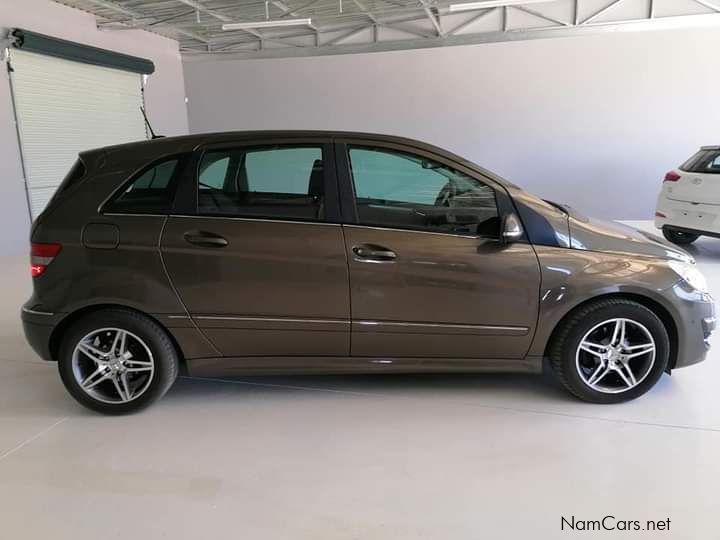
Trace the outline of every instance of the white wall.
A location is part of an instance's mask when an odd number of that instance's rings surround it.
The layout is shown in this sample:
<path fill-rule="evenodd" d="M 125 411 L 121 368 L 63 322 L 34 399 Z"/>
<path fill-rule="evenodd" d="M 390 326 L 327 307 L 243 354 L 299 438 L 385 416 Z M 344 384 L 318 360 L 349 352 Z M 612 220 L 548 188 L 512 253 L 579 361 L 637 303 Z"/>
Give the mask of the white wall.
<path fill-rule="evenodd" d="M 223 130 L 268 129 L 339 129 L 389 133 L 425 140 L 465 156 L 540 195 L 568 203 L 597 216 L 621 219 L 651 219 L 663 173 L 687 159 L 701 145 L 720 144 L 720 74 L 718 67 L 719 29 L 695 29 L 612 34 L 370 54 L 270 60 L 238 60 L 186 59 L 185 66 L 191 132 Z"/>
<path fill-rule="evenodd" d="M 188 129 L 183 72 L 177 42 L 154 34 L 138 30 L 98 31 L 93 15 L 46 0 L 0 0 L 0 34 L 4 39 L 10 28 L 18 27 L 60 38 L 150 59 L 155 63 L 156 71 L 149 78 L 145 94 L 147 111 L 156 132 L 167 135 L 186 134 Z M 29 217 L 7 74 L 4 64 L 0 70 L 0 232 L 0 254 L 22 253 L 28 250 Z M 57 171 L 61 178 L 68 171 Z"/>

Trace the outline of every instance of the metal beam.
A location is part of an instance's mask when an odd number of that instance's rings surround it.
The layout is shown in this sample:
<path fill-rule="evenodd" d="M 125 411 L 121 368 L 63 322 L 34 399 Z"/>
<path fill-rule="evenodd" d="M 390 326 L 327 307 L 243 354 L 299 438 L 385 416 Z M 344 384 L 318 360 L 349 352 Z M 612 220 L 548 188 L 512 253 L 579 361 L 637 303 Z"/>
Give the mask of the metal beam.
<path fill-rule="evenodd" d="M 424 12 L 431 22 L 436 31 L 438 36 L 441 37 L 445 35 L 445 34 L 440 25 L 439 14 L 433 13 L 430 7 L 425 0 L 419 0 Z"/>
<path fill-rule="evenodd" d="M 693 0 L 697 3 L 716 12 L 720 13 L 720 6 L 719 6 L 712 4 L 705 0 Z"/>
<path fill-rule="evenodd" d="M 497 10 L 499 8 L 490 8 L 486 10 L 461 23 L 446 33 L 449 36 L 453 35 L 470 26 L 479 20 L 485 17 L 491 13 Z"/>
<path fill-rule="evenodd" d="M 295 17 L 299 17 L 298 11 L 292 10 L 281 0 L 275 0 L 271 2 L 271 3 L 283 12 L 283 16 L 288 15 Z M 317 33 L 320 31 L 312 24 L 308 24 L 307 26 Z M 314 3 L 320 0 L 315 0 L 311 3 Z"/>
<path fill-rule="evenodd" d="M 225 23 L 240 22 L 231 17 L 212 9 L 210 9 L 195 0 L 176 0 L 197 10 L 205 13 Z M 265 41 L 272 43 L 276 43 L 285 45 L 289 47 L 302 47 L 302 45 L 298 45 L 294 43 L 284 41 L 280 38 L 268 37 L 253 29 L 248 28 L 240 30 L 257 38 L 260 42 Z"/>
<path fill-rule="evenodd" d="M 536 17 L 553 23 L 562 26 L 570 26 L 571 23 L 566 22 L 549 16 L 532 9 L 522 6 L 518 5 L 516 6 L 512 6 L 512 8 L 529 14 Z"/>
<path fill-rule="evenodd" d="M 438 37 L 435 33 L 430 34 L 414 28 L 409 28 L 395 22 L 391 24 L 383 23 L 378 24 L 380 27 L 384 27 L 406 33 L 430 40 L 435 39 Z M 416 20 L 423 19 L 426 17 L 421 17 L 418 19 L 413 19 Z"/>
<path fill-rule="evenodd" d="M 579 25 L 584 25 L 591 22 L 611 9 L 625 0 L 613 0 L 610 4 L 599 10 L 592 15 L 583 20 Z"/>
<path fill-rule="evenodd" d="M 441 39 L 435 37 L 431 39 L 415 39 L 346 44 L 339 44 L 332 47 L 281 49 L 267 49 L 261 52 L 244 52 L 236 59 L 317 56 L 384 51 L 431 48 L 450 46 L 568 37 L 600 34 L 660 30 L 664 29 L 693 28 L 699 25 L 720 26 L 720 13 L 712 14 L 688 15 L 672 17 L 657 17 L 653 20 L 643 19 L 616 21 L 609 23 L 602 22 L 575 26 L 562 26 L 502 31 L 496 31 L 448 36 Z M 219 53 L 217 57 L 233 59 L 232 53 Z M 189 59 L 209 53 L 189 53 L 185 56 Z"/>
<path fill-rule="evenodd" d="M 288 16 L 288 15 L 296 17 L 301 17 L 300 13 L 306 9 L 316 4 L 322 0 L 312 0 L 304 4 L 291 10 L 286 11 L 281 17 L 282 18 Z M 284 4 L 284 2 L 279 2 L 277 3 L 273 2 L 273 4 L 280 8 L 278 4 Z"/>
<path fill-rule="evenodd" d="M 363 32 L 364 31 L 372 29 L 375 25 L 364 25 L 351 30 L 323 43 L 322 46 L 331 46 L 336 45 L 350 38 Z"/>
<path fill-rule="evenodd" d="M 89 2 L 98 6 L 123 14 L 132 18 L 133 19 L 143 19 L 149 24 L 157 22 L 159 20 L 132 9 L 128 8 L 107 0 L 86 0 Z M 194 32 L 186 30 L 180 27 L 174 25 L 163 23 L 158 23 L 178 33 L 204 43 L 209 43 L 209 39 Z M 121 22 L 120 24 L 125 24 Z"/>
<path fill-rule="evenodd" d="M 356 5 L 372 22 L 377 24 L 379 22 L 377 19 L 369 9 L 359 0 L 353 0 L 353 1 Z"/>

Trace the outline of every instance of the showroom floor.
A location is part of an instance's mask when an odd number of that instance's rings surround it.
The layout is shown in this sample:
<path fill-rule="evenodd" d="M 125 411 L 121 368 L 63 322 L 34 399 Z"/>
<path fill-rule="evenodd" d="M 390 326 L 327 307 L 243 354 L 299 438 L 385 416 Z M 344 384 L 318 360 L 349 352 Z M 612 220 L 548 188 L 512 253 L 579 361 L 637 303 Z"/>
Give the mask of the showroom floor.
<path fill-rule="evenodd" d="M 239 381 L 181 379 L 162 401 L 139 415 L 107 418 L 82 409 L 63 390 L 54 365 L 39 360 L 24 343 L 17 313 L 30 288 L 25 257 L 0 259 L 4 279 L 0 288 L 0 524 L 3 538 L 108 539 L 146 538 L 349 539 L 559 538 L 594 537 L 589 532 L 560 532 L 561 517 L 591 520 L 613 515 L 619 520 L 671 520 L 670 533 L 629 533 L 630 538 L 720 538 L 716 496 L 720 481 L 720 349 L 713 351 L 706 363 L 666 376 L 648 396 L 620 406 L 590 406 L 572 399 L 549 377 L 508 375 L 311 377 L 253 378 Z M 720 240 L 702 239 L 692 249 L 715 291 L 720 291 Z"/>

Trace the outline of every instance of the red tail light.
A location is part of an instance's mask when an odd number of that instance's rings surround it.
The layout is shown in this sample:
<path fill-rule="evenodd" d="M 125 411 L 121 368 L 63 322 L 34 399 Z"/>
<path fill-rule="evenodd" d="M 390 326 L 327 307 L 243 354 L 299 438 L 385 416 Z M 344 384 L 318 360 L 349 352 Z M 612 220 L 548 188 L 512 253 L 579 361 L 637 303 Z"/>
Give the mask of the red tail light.
<path fill-rule="evenodd" d="M 31 243 L 31 257 L 30 266 L 31 276 L 34 278 L 43 274 L 48 266 L 60 252 L 62 248 L 62 245 L 58 243 Z"/>
<path fill-rule="evenodd" d="M 665 214 L 656 211 L 655 213 L 655 217 L 662 218 L 666 218 L 667 216 Z"/>
<path fill-rule="evenodd" d="M 678 173 L 674 171 L 669 171 L 666 175 L 664 179 L 664 182 L 675 182 L 681 179 L 681 177 Z"/>

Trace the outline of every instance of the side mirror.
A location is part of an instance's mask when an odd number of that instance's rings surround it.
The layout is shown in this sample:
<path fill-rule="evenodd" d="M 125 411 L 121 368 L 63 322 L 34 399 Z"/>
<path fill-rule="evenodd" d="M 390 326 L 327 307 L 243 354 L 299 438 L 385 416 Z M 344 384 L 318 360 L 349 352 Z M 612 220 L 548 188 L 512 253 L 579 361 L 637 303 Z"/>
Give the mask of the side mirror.
<path fill-rule="evenodd" d="M 524 232 L 520 221 L 516 214 L 512 213 L 504 214 L 501 224 L 501 239 L 502 243 L 507 244 L 517 241 L 522 238 Z"/>

